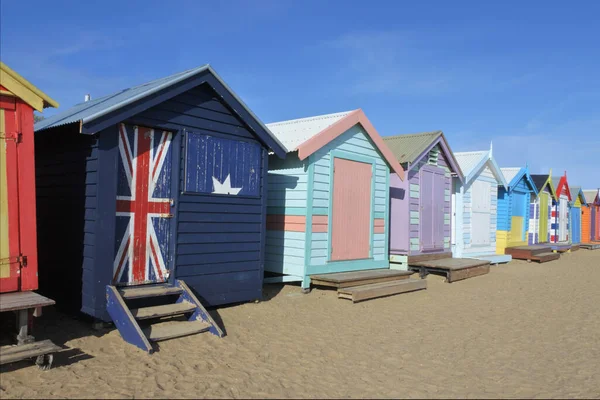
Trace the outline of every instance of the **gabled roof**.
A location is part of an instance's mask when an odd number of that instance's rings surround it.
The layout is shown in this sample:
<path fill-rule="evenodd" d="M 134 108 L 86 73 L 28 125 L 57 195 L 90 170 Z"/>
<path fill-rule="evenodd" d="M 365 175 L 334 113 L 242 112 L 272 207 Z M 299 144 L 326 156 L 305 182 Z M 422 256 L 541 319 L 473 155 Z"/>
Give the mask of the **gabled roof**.
<path fill-rule="evenodd" d="M 63 112 L 45 119 L 35 124 L 36 132 L 69 124 L 79 124 L 81 133 L 93 134 L 111 125 L 115 124 L 204 83 L 209 84 L 214 90 L 259 138 L 280 157 L 284 157 L 286 152 L 283 146 L 279 141 L 247 106 L 219 76 L 209 64 L 205 65 L 123 90 L 113 94 L 78 104 Z"/>
<path fill-rule="evenodd" d="M 507 183 L 503 174 L 492 155 L 492 148 L 490 145 L 490 149 L 486 151 L 458 152 L 454 153 L 455 158 L 456 158 L 465 177 L 465 184 L 468 184 L 476 179 L 482 173 L 486 166 L 490 168 L 490 170 L 496 179 L 499 185 L 501 185 L 505 188 L 507 188 Z"/>
<path fill-rule="evenodd" d="M 509 191 L 515 188 L 518 184 L 521 179 L 525 179 L 528 183 L 537 197 L 538 191 L 537 186 L 534 181 L 532 177 L 529 173 L 528 167 L 519 168 L 517 167 L 513 167 L 509 168 L 500 168 L 507 182 Z"/>
<path fill-rule="evenodd" d="M 587 203 L 582 188 L 578 186 L 574 186 L 570 188 L 573 199 L 572 201 L 575 202 L 578 196 L 582 205 L 586 205 Z"/>
<path fill-rule="evenodd" d="M 570 200 L 571 202 L 572 198 L 569 186 L 567 181 L 567 177 L 566 170 L 564 174 L 564 175 L 559 178 L 552 178 L 552 182 L 555 189 L 556 195 L 558 198 L 562 192 L 562 188 L 566 187 L 567 195 L 569 202 Z"/>
<path fill-rule="evenodd" d="M 464 175 L 442 131 L 435 131 L 421 133 L 400 135 L 384 137 L 383 139 L 397 159 L 407 171 L 429 152 L 433 147 L 439 143 L 448 161 L 450 168 L 456 173 L 459 180 L 464 184 Z"/>
<path fill-rule="evenodd" d="M 298 157 L 303 160 L 354 126 L 360 124 L 393 171 L 397 173 L 400 179 L 404 180 L 404 170 L 394 155 L 361 109 L 356 110 L 272 123 L 266 125 L 285 146 L 287 152 L 298 151 Z"/>
<path fill-rule="evenodd" d="M 5 64 L 0 61 L 0 85 L 9 91 L 0 90 L 0 95 L 16 96 L 28 104 L 37 111 L 41 112 L 44 108 L 51 107 L 57 108 L 59 104 L 20 75 Z"/>
<path fill-rule="evenodd" d="M 523 168 L 515 167 L 510 167 L 508 168 L 501 168 L 501 170 L 507 182 L 510 184 L 515 177 L 523 170 Z"/>
<path fill-rule="evenodd" d="M 538 193 L 542 193 L 543 189 L 548 185 L 551 194 L 555 200 L 557 197 L 555 188 L 553 184 L 551 174 L 551 169 L 549 174 L 531 174 L 532 179 L 536 186 Z"/>
<path fill-rule="evenodd" d="M 277 137 L 286 148 L 288 152 L 296 151 L 297 147 L 348 115 L 353 111 L 346 111 L 337 113 L 316 116 L 270 123 L 265 124 Z"/>
<path fill-rule="evenodd" d="M 588 204 L 596 204 L 600 205 L 600 189 L 592 189 L 590 190 L 583 190 L 583 193 L 585 197 L 587 205 Z"/>

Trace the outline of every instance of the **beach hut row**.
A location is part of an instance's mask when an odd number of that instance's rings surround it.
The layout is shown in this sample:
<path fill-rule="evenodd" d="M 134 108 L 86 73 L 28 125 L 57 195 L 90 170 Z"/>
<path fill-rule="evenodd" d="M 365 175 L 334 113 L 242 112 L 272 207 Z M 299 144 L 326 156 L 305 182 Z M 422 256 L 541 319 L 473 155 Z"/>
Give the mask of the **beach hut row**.
<path fill-rule="evenodd" d="M 339 297 L 357 301 L 426 288 L 426 280 L 410 278 L 416 270 L 422 279 L 429 273 L 445 273 L 448 283 L 489 272 L 491 264 L 507 262 L 529 247 L 545 261 L 547 244 L 551 255 L 600 240 L 599 194 L 568 187 L 567 176 L 531 175 L 527 168 L 500 168 L 493 155 L 493 148 L 472 152 L 453 152 L 442 131 L 381 137 L 362 109 L 264 124 L 208 64 L 99 98 L 85 97 L 85 101 L 35 124 L 35 150 L 30 142 L 28 169 L 35 170 L 35 187 L 27 191 L 37 209 L 37 249 L 28 249 L 28 268 L 37 255 L 40 292 L 62 306 L 114 324 L 125 340 L 151 353 L 155 341 L 208 331 L 220 337 L 224 333 L 205 308 L 260 299 L 265 282 L 297 282 L 305 293 L 314 285 L 336 286 Z M 11 286 L 6 292 L 29 292 L 38 288 L 37 276 L 34 284 Z M 47 98 L 42 105 L 58 106 Z"/>

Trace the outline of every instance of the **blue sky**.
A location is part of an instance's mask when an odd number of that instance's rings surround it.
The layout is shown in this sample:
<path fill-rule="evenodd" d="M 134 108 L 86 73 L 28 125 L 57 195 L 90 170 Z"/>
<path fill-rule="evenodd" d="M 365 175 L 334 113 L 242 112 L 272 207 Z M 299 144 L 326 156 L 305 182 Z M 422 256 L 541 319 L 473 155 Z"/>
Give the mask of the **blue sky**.
<path fill-rule="evenodd" d="M 76 1 L 2 1 L 0 5 L 0 53 L 2 60 L 60 102 L 62 110 L 82 101 L 86 92 L 95 97 L 209 62 L 264 122 L 268 122 L 362 108 L 383 136 L 443 129 L 454 151 L 487 150 L 492 139 L 497 162 L 504 167 L 521 166 L 528 162 L 532 173 L 545 173 L 551 167 L 555 176 L 567 170 L 571 186 L 600 187 L 600 9 L 600 1 L 561 2 L 557 1 L 333 1 L 267 0 L 245 1 L 106 1 L 98 2 Z"/>

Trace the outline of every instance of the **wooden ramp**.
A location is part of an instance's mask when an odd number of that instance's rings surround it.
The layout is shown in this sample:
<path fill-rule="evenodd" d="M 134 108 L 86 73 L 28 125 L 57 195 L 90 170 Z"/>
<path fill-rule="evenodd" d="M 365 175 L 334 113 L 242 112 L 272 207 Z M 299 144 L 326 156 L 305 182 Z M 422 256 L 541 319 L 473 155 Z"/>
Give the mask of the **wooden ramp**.
<path fill-rule="evenodd" d="M 510 247 L 505 249 L 505 253 L 511 255 L 515 259 L 527 260 L 529 262 L 533 261 L 537 261 L 541 263 L 550 261 L 555 260 L 560 258 L 560 254 L 552 252 L 552 249 L 550 245 L 530 245 L 528 246 L 524 246 Z"/>
<path fill-rule="evenodd" d="M 311 284 L 323 286 L 334 287 L 338 289 L 338 298 L 351 300 L 355 302 L 419 290 L 426 289 L 426 281 L 422 281 L 417 279 L 408 279 L 414 273 L 410 271 L 383 269 L 377 269 L 375 270 L 367 270 L 324 274 L 316 275 L 311 275 Z"/>
<path fill-rule="evenodd" d="M 318 275 L 311 275 L 311 284 L 322 286 L 326 286 L 338 288 L 343 288 L 371 284 L 393 281 L 408 279 L 412 273 L 410 271 L 383 269 L 375 269 L 373 270 L 366 270 L 346 272 L 322 274 Z"/>
<path fill-rule="evenodd" d="M 592 242 L 588 243 L 582 243 L 580 244 L 580 248 L 589 250 L 593 250 L 600 249 L 600 242 Z"/>
<path fill-rule="evenodd" d="M 420 273 L 421 279 L 430 273 L 441 274 L 446 276 L 446 282 L 450 283 L 457 281 L 462 280 L 489 273 L 490 269 L 490 261 L 484 260 L 464 258 L 447 258 L 443 259 L 415 262 L 409 265 L 409 269 Z"/>

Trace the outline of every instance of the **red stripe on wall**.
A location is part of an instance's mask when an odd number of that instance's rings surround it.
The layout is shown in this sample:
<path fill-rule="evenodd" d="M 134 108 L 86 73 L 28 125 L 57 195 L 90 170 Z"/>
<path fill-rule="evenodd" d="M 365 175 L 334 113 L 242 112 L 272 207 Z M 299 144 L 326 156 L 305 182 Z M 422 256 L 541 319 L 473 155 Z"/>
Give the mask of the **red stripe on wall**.
<path fill-rule="evenodd" d="M 323 233 L 328 232 L 328 216 L 318 215 L 312 217 L 312 232 L 319 233 Z"/>
<path fill-rule="evenodd" d="M 301 232 L 305 232 L 306 228 L 306 220 L 305 216 L 301 216 L 279 215 L 276 214 L 272 215 L 267 215 L 267 229 L 270 230 L 280 231 Z"/>
<path fill-rule="evenodd" d="M 385 233 L 385 220 L 383 219 L 374 219 L 374 233 Z"/>

